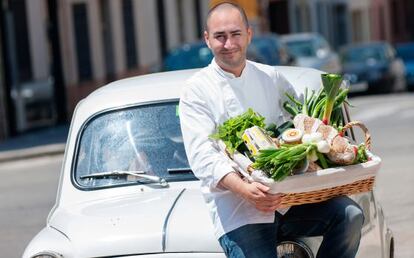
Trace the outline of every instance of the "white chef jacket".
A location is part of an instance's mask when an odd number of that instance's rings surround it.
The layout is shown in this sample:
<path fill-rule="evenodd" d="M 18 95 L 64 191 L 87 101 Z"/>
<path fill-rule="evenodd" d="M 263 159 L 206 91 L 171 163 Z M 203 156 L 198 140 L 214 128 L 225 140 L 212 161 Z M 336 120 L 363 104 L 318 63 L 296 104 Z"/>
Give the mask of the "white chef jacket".
<path fill-rule="evenodd" d="M 219 181 L 228 173 L 235 171 L 233 167 L 234 163 L 221 152 L 215 141 L 208 137 L 216 132 L 218 127 L 231 117 L 241 114 L 251 108 L 265 118 L 265 124 L 274 123 L 278 126 L 287 120 L 287 114 L 283 111 L 284 91 L 294 92 L 288 81 L 271 66 L 248 61 L 240 77 L 236 77 L 232 74 L 221 69 L 213 59 L 210 65 L 199 71 L 188 80 L 180 99 L 179 112 L 185 148 L 189 163 L 195 175 L 200 179 L 202 192 L 209 209 L 214 225 L 217 239 L 224 234 L 244 225 L 256 223 L 272 223 L 275 216 L 273 212 L 267 213 L 257 210 L 251 203 L 218 185 Z"/>

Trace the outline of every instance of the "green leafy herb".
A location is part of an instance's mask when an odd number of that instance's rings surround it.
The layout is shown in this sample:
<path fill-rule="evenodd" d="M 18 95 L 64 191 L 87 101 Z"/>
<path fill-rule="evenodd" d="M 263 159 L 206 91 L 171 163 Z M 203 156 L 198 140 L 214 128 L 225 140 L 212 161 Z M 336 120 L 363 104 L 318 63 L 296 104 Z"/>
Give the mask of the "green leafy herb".
<path fill-rule="evenodd" d="M 265 128 L 265 124 L 264 122 L 265 118 L 261 116 L 249 108 L 246 112 L 238 116 L 229 119 L 222 124 L 218 128 L 218 133 L 209 136 L 214 139 L 218 139 L 222 140 L 225 144 L 229 152 L 233 154 L 235 150 L 237 150 L 242 153 L 244 152 L 244 143 L 242 139 L 242 136 L 245 130 L 254 126 Z"/>
<path fill-rule="evenodd" d="M 358 146 L 357 157 L 357 163 L 363 163 L 368 161 L 367 149 L 364 143 L 362 143 Z"/>

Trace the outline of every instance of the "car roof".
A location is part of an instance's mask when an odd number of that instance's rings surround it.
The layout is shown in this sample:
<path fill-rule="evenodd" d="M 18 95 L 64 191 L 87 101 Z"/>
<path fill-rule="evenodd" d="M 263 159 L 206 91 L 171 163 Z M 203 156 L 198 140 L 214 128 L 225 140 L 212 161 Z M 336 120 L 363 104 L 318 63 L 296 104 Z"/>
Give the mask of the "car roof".
<path fill-rule="evenodd" d="M 171 100 L 176 99 L 178 100 L 181 89 L 187 79 L 200 69 L 187 69 L 189 70 L 184 70 L 156 73 L 138 76 L 120 80 L 113 82 L 96 90 L 78 103 L 75 110 L 75 120 L 82 123 L 94 114 L 107 110 L 135 105 L 141 103 L 157 102 L 165 100 Z"/>
<path fill-rule="evenodd" d="M 160 91 L 164 91 L 174 93 L 176 93 L 176 86 L 187 80 L 192 74 L 201 69 L 189 69 L 185 70 L 180 70 L 176 71 L 155 73 L 132 77 L 125 79 L 115 81 L 92 92 L 87 98 L 90 102 L 94 98 L 98 98 L 102 95 L 106 95 L 116 93 L 120 93 L 125 92 L 130 93 L 139 91 L 140 97 L 150 96 L 156 98 Z"/>
<path fill-rule="evenodd" d="M 321 36 L 317 33 L 303 32 L 305 33 L 299 33 L 289 34 L 283 35 L 280 37 L 283 42 L 289 41 L 306 40 L 313 39 Z"/>

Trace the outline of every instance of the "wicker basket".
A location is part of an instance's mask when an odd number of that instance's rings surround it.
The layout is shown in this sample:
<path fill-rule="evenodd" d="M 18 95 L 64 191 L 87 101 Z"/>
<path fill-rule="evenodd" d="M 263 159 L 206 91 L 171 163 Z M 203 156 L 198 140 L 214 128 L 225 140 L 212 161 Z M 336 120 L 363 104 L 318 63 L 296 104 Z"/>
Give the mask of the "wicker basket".
<path fill-rule="evenodd" d="M 309 203 L 315 203 L 324 201 L 334 197 L 346 195 L 351 195 L 364 192 L 371 191 L 374 185 L 375 177 L 380 166 L 381 160 L 373 155 L 374 159 L 365 163 L 321 170 L 314 172 L 309 172 L 302 175 L 297 175 L 291 176 L 280 182 L 273 182 L 267 185 L 272 186 L 275 192 L 282 193 L 282 206 L 291 206 Z M 345 125 L 340 133 L 338 134 L 343 135 L 345 131 L 356 125 L 363 130 L 365 137 L 365 145 L 369 151 L 371 148 L 371 137 L 365 125 L 358 121 L 354 121 Z M 313 183 L 313 187 L 308 188 L 309 191 L 298 192 L 294 189 L 290 191 L 289 187 L 282 187 L 284 190 L 280 191 L 281 187 L 288 179 L 290 188 L 295 187 L 295 181 L 300 185 L 304 185 L 308 181 L 303 181 L 304 177 L 313 178 L 310 182 Z M 333 175 L 336 173 L 343 173 L 339 174 L 343 180 L 342 182 L 346 182 L 348 183 L 327 187 L 326 180 L 336 181 Z M 248 173 L 247 177 L 252 175 L 253 170 L 249 165 L 244 171 Z M 318 180 L 324 178 L 326 184 L 318 185 Z M 365 173 L 364 169 L 369 169 L 370 173 Z M 328 171 L 332 173 L 324 173 Z M 320 175 L 320 179 L 316 177 Z M 235 162 L 239 165 L 241 163 Z M 258 180 L 250 179 L 256 181 Z"/>

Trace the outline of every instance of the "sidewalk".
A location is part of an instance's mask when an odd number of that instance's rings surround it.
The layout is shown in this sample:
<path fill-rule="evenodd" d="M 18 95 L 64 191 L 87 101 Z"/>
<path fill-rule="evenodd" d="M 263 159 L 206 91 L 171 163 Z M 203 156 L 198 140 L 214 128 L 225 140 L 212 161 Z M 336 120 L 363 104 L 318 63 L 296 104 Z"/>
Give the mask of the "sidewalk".
<path fill-rule="evenodd" d="M 40 129 L 28 132 L 6 140 L 0 143 L 0 162 L 4 162 L 48 155 L 63 154 L 69 129 L 69 124 L 65 124 L 58 126 Z"/>

